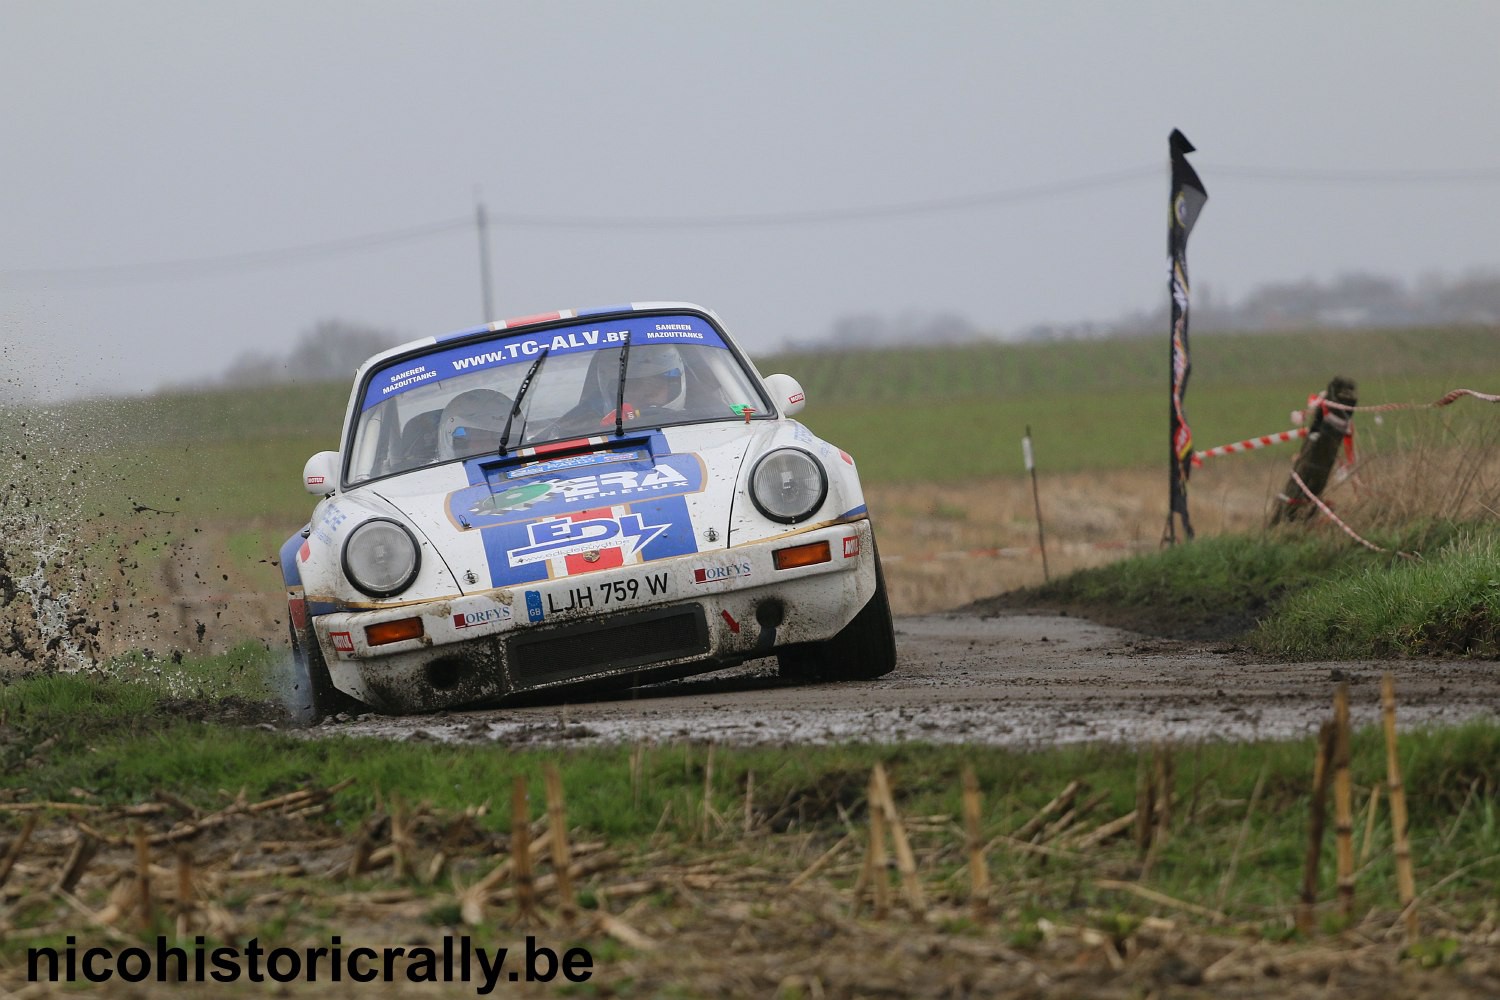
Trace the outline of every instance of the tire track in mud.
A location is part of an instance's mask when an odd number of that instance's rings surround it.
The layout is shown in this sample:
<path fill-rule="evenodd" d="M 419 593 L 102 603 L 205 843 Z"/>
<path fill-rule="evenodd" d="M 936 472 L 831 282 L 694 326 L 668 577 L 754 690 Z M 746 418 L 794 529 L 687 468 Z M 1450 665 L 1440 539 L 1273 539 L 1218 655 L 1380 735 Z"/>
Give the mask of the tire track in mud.
<path fill-rule="evenodd" d="M 777 679 L 772 661 L 760 661 L 714 675 L 645 688 L 616 699 L 537 704 L 409 717 L 365 716 L 353 721 L 335 721 L 308 732 L 313 736 L 338 733 L 401 740 L 490 743 L 512 746 L 691 741 L 738 745 L 806 745 L 847 741 L 960 743 L 1027 748 L 1071 743 L 1279 739 L 1310 735 L 1328 715 L 1332 690 L 1340 679 L 1350 682 L 1355 726 L 1377 724 L 1379 677 L 1388 670 L 1396 675 L 1401 725 L 1448 725 L 1479 717 L 1500 717 L 1500 671 L 1492 661 L 1426 660 L 1287 663 L 1261 661 L 1231 646 L 1151 638 L 1061 614 L 951 614 L 897 618 L 898 668 L 892 675 L 864 683 L 789 685 Z"/>

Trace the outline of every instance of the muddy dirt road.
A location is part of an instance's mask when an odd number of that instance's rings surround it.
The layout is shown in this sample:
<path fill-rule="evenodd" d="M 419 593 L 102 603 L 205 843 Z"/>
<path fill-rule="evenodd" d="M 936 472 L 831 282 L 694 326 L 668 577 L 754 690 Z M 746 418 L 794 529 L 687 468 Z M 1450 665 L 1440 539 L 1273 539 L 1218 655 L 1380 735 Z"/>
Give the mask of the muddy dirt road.
<path fill-rule="evenodd" d="M 398 718 L 372 716 L 330 725 L 323 731 L 391 738 L 529 745 L 693 741 L 746 745 L 910 740 L 1024 746 L 1081 742 L 1285 738 L 1312 733 L 1327 715 L 1336 681 L 1350 681 L 1355 726 L 1378 722 L 1380 674 L 1395 672 L 1401 724 L 1450 724 L 1481 716 L 1500 717 L 1500 665 L 1489 661 L 1436 660 L 1285 664 L 1260 662 L 1229 646 L 1150 638 L 1067 616 L 1016 613 L 993 616 L 954 613 L 897 618 L 899 667 L 876 682 L 793 686 L 781 684 L 769 660 L 706 677 L 641 690 L 633 697 Z"/>

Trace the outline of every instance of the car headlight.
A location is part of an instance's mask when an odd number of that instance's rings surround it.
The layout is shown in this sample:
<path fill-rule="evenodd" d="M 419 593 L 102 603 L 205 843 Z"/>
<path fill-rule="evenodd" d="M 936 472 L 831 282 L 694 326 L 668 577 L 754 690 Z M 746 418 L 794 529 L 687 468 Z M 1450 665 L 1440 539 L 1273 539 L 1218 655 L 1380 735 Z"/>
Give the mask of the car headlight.
<path fill-rule="evenodd" d="M 827 494 L 827 477 L 822 465 L 809 453 L 796 448 L 784 448 L 770 452 L 759 460 L 751 472 L 750 495 L 759 511 L 772 520 L 784 523 L 795 523 L 807 518 L 821 506 Z"/>
<path fill-rule="evenodd" d="M 390 597 L 406 589 L 416 577 L 420 564 L 419 548 L 410 531 L 403 525 L 393 520 L 378 518 L 364 522 L 352 531 L 344 544 L 342 561 L 345 574 L 352 583 L 371 597 Z"/>

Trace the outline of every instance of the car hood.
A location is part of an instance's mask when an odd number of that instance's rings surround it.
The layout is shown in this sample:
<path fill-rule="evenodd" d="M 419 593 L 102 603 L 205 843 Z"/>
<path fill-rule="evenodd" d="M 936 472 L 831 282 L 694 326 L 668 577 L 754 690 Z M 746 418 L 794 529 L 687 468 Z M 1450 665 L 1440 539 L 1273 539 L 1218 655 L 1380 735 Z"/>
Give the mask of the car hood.
<path fill-rule="evenodd" d="M 425 537 L 465 593 L 570 576 L 727 547 L 737 476 L 756 434 L 742 424 L 721 424 L 670 429 L 619 438 L 598 438 L 517 452 L 505 458 L 489 456 L 414 472 L 365 487 L 401 513 Z"/>

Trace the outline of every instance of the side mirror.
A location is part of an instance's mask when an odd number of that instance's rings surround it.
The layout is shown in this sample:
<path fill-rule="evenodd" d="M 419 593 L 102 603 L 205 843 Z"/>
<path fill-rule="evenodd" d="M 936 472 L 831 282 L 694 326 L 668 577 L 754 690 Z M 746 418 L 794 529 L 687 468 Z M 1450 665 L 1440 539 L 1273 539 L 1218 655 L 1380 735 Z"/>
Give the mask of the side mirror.
<path fill-rule="evenodd" d="M 796 379 L 789 375 L 777 373 L 766 378 L 765 383 L 776 405 L 784 416 L 792 416 L 804 410 L 806 400 L 804 391 Z"/>
<path fill-rule="evenodd" d="M 319 496 L 325 496 L 334 492 L 339 477 L 339 453 L 334 451 L 323 451 L 312 456 L 306 463 L 303 470 L 304 486 L 307 492 Z"/>

